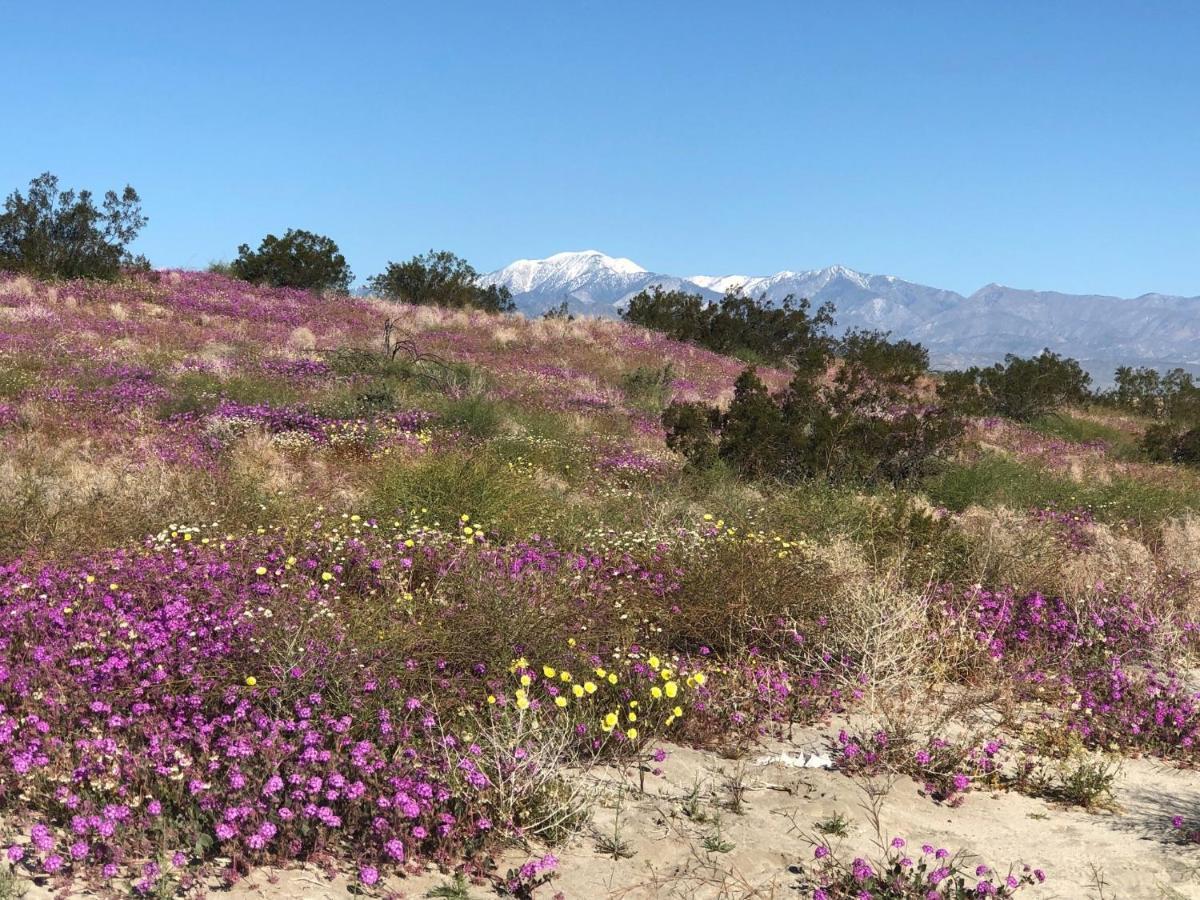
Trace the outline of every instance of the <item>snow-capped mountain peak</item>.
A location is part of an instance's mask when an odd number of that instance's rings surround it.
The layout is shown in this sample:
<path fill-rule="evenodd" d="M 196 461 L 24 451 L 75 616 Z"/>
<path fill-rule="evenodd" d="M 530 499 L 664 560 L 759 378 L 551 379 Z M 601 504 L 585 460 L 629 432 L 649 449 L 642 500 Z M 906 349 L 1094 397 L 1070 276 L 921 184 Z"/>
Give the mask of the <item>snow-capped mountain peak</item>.
<path fill-rule="evenodd" d="M 570 307 L 604 315 L 611 315 L 632 295 L 651 286 L 660 285 L 667 289 L 676 288 L 699 289 L 681 279 L 651 273 L 628 258 L 612 257 L 595 250 L 586 250 L 556 254 L 543 259 L 522 259 L 479 279 L 483 285 L 507 286 L 518 299 L 518 305 L 527 312 L 537 313 L 565 301 Z"/>
<path fill-rule="evenodd" d="M 647 271 L 628 258 L 614 258 L 595 250 L 558 253 L 543 259 L 519 259 L 506 267 L 483 277 L 482 282 L 486 285 L 494 284 L 507 286 L 515 294 L 579 284 L 585 281 L 614 276 L 628 276 L 641 274 Z"/>
<path fill-rule="evenodd" d="M 583 250 L 585 251 L 565 252 L 555 254 L 541 261 L 550 266 L 568 267 L 601 268 L 625 274 L 634 274 L 648 271 L 628 258 L 620 257 L 612 257 L 596 250 Z"/>

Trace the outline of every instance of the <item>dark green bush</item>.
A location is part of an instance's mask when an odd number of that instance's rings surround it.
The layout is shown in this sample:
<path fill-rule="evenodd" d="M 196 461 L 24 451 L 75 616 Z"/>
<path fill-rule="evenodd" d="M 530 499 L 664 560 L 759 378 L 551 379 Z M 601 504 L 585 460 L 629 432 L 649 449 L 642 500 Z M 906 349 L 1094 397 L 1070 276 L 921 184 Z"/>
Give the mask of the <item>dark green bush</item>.
<path fill-rule="evenodd" d="M 1151 461 L 1160 462 L 1169 462 L 1173 460 L 1176 446 L 1179 436 L 1175 428 L 1168 424 L 1160 423 L 1149 426 L 1143 434 L 1140 445 L 1145 454 Z"/>
<path fill-rule="evenodd" d="M 700 295 L 654 287 L 635 295 L 621 313 L 625 321 L 665 333 L 678 340 L 693 342 L 719 353 L 752 357 L 772 364 L 786 362 L 807 370 L 823 368 L 834 346 L 827 330 L 833 325 L 833 307 L 827 304 L 810 314 L 809 300 L 787 297 L 778 304 L 769 304 L 765 297 L 755 298 L 736 292 L 727 293 L 718 303 L 708 304 Z"/>
<path fill-rule="evenodd" d="M 1200 425 L 1181 432 L 1171 424 L 1159 423 L 1148 427 L 1144 433 L 1141 442 L 1142 449 L 1153 462 L 1174 462 L 1192 466 L 1200 466 Z"/>
<path fill-rule="evenodd" d="M 288 229 L 281 239 L 270 233 L 263 239 L 256 251 L 243 243 L 238 249 L 239 257 L 228 265 L 228 270 L 234 277 L 250 282 L 309 290 L 347 292 L 353 279 L 352 272 L 333 239 L 304 230 Z"/>
<path fill-rule="evenodd" d="M 1181 368 L 1175 368 L 1163 374 L 1152 368 L 1119 367 L 1115 374 L 1115 387 L 1102 398 L 1111 404 L 1142 414 L 1182 424 L 1195 424 L 1200 422 L 1200 388 L 1195 383 L 1193 375 Z"/>
<path fill-rule="evenodd" d="M 964 371 L 947 373 L 939 387 L 939 400 L 964 414 L 975 415 L 995 415 L 1025 422 L 1031 421 L 1066 405 L 1084 403 L 1090 396 L 1089 387 L 1091 379 L 1075 359 L 1062 357 L 1046 348 L 1038 357 L 1022 358 L 1009 354 L 1004 361 L 985 368 L 975 367 Z"/>
<path fill-rule="evenodd" d="M 674 382 L 677 376 L 672 365 L 668 362 L 662 366 L 640 366 L 621 375 L 621 385 L 625 394 L 631 401 L 658 411 L 662 408 L 670 397 Z"/>
<path fill-rule="evenodd" d="M 720 410 L 700 402 L 674 402 L 663 412 L 662 422 L 666 431 L 666 443 L 668 448 L 682 454 L 695 468 L 706 469 L 718 461 L 717 440 L 721 423 Z"/>
<path fill-rule="evenodd" d="M 854 484 L 899 483 L 927 473 L 932 462 L 957 442 L 963 430 L 963 422 L 944 407 L 927 407 L 915 403 L 902 386 L 873 380 L 859 365 L 842 365 L 830 384 L 822 381 L 817 373 L 797 371 L 787 389 L 773 397 L 752 368 L 745 370 L 736 381 L 734 398 L 727 412 L 697 403 L 672 403 L 662 416 L 669 447 L 683 454 L 696 467 L 722 460 L 745 478 L 771 477 L 789 481 L 817 478 Z"/>
<path fill-rule="evenodd" d="M 849 330 L 838 344 L 838 355 L 851 364 L 858 365 L 874 377 L 893 383 L 910 384 L 929 370 L 929 351 L 920 344 L 905 340 L 892 341 L 888 332 L 858 330 Z"/>
<path fill-rule="evenodd" d="M 139 194 L 128 185 L 120 195 L 108 190 L 101 206 L 97 209 L 90 191 L 59 190 L 57 176 L 45 173 L 31 181 L 27 197 L 15 190 L 6 200 L 0 219 L 0 269 L 45 277 L 114 279 L 124 267 L 148 268 L 144 257 L 133 257 L 126 249 L 148 220 L 142 215 Z"/>
<path fill-rule="evenodd" d="M 1173 456 L 1174 461 L 1191 466 L 1200 466 L 1200 426 L 1184 432 L 1178 439 L 1175 444 Z"/>
<path fill-rule="evenodd" d="M 476 308 L 489 312 L 506 313 L 515 311 L 515 305 L 508 287 L 492 285 L 484 287 L 478 284 L 479 274 L 466 260 L 449 251 L 430 251 L 426 254 L 418 255 L 403 263 L 389 262 L 384 272 L 368 280 L 368 287 L 374 293 L 398 301 L 418 305 L 434 305 L 452 308 Z"/>

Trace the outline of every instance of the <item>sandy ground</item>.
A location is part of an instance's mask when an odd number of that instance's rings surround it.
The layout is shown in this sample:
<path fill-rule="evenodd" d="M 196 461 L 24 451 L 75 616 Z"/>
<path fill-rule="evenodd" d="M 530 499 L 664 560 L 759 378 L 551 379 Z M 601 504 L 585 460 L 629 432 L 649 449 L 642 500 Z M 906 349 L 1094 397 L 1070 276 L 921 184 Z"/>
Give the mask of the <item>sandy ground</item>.
<path fill-rule="evenodd" d="M 548 899 L 560 891 L 567 898 L 760 898 L 806 897 L 789 867 L 810 862 L 813 825 L 840 813 L 851 823 L 842 844 L 847 852 L 879 855 L 865 786 L 835 771 L 797 766 L 809 754 L 821 752 L 830 733 L 811 729 L 787 743 L 768 744 L 737 761 L 686 748 L 671 748 L 661 776 L 646 775 L 645 794 L 639 794 L 637 773 L 605 769 L 592 774 L 596 797 L 589 826 L 557 850 L 560 876 L 536 895 Z M 1011 861 L 1045 869 L 1048 882 L 1021 892 L 1020 897 L 1113 900 L 1134 898 L 1200 898 L 1200 848 L 1179 843 L 1169 826 L 1172 815 L 1200 816 L 1200 773 L 1179 771 L 1147 759 L 1126 760 L 1116 793 L 1119 811 L 1090 813 L 1011 793 L 972 793 L 960 808 L 945 808 L 919 795 L 917 784 L 906 778 L 894 780 L 879 806 L 884 837 L 903 836 L 913 845 L 925 843 L 967 850 L 1003 871 Z M 262 872 L 214 898 L 344 898 L 363 894 L 344 879 L 329 880 L 313 870 Z M 420 897 L 450 879 L 432 872 L 426 876 L 391 879 L 376 886 L 377 896 Z M 631 856 L 614 859 L 599 847 L 614 834 L 619 813 L 621 838 Z M 731 777 L 745 785 L 741 813 L 731 810 Z M 487 886 L 472 886 L 470 897 L 495 896 Z M 48 897 L 51 893 L 33 887 L 26 898 Z M 519 864 L 529 855 L 517 853 L 504 862 Z"/>

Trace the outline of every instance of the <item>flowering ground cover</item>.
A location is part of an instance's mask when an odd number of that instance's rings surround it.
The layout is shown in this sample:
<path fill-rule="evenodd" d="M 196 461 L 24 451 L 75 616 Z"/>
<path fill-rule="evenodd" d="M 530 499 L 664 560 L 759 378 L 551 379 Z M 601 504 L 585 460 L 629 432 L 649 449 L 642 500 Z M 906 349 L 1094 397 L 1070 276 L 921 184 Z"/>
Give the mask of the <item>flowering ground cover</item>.
<path fill-rule="evenodd" d="M 745 483 L 720 468 L 695 473 L 666 449 L 658 414 L 673 398 L 723 402 L 743 364 L 615 322 L 523 319 L 261 288 L 209 274 L 162 271 L 103 286 L 0 277 L 0 841 L 6 860 L 0 886 L 184 896 L 243 881 L 264 866 L 320 865 L 351 879 L 361 892 L 385 894 L 436 869 L 517 897 L 554 892 L 557 869 L 596 818 L 596 773 L 625 772 L 641 800 L 684 751 L 737 760 L 807 729 L 826 728 L 836 778 L 857 784 L 911 778 L 914 803 L 967 814 L 1001 792 L 1086 809 L 1112 808 L 1113 772 L 1123 758 L 1151 757 L 1185 774 L 1195 763 L 1200 714 L 1195 679 L 1200 528 L 1191 516 L 1191 475 L 1112 454 L 1108 444 L 982 421 L 948 469 L 905 489 Z M 906 830 L 902 842 L 849 850 L 829 838 L 789 848 L 777 876 L 812 898 L 1004 896 L 1055 887 L 1054 859 L 968 859 L 947 841 Z M 723 855 L 728 836 L 684 796 L 671 807 L 697 826 L 709 861 Z M 1155 840 L 1185 853 L 1198 813 L 1166 816 Z M 761 377 L 778 389 L 787 373 L 767 369 Z M 619 835 L 603 844 L 621 860 Z"/>

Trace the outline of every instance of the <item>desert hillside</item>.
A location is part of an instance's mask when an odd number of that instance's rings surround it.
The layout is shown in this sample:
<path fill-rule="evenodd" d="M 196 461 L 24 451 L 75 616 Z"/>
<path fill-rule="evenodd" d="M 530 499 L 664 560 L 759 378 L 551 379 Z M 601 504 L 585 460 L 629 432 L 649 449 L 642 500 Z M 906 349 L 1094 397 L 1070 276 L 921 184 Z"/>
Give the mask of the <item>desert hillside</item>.
<path fill-rule="evenodd" d="M 893 480 L 751 477 L 722 460 L 705 466 L 667 446 L 664 409 L 729 409 L 744 361 L 619 321 L 490 313 L 250 285 L 218 274 L 168 271 L 127 274 L 112 283 L 0 276 L 0 840 L 0 896 L 519 897 L 1091 898 L 1200 897 L 1200 683 L 1200 473 L 1146 453 L 1147 417 L 1109 405 L 1080 405 L 1028 420 L 972 415 L 949 451 Z M 784 391 L 792 373 L 760 364 L 765 391 Z"/>

